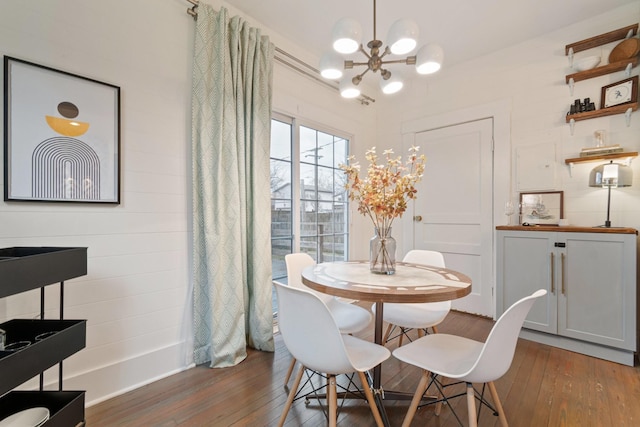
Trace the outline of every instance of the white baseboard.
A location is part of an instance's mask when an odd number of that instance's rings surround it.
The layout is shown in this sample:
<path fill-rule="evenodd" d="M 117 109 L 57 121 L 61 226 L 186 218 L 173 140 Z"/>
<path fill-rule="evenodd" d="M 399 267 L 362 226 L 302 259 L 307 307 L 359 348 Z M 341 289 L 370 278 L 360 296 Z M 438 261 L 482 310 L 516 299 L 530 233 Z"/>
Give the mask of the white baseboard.
<path fill-rule="evenodd" d="M 70 377 L 64 377 L 64 390 L 86 390 L 85 405 L 88 407 L 182 371 L 191 368 L 194 364 L 188 364 L 186 360 L 184 342 L 173 345 L 109 365 L 104 366 Z"/>

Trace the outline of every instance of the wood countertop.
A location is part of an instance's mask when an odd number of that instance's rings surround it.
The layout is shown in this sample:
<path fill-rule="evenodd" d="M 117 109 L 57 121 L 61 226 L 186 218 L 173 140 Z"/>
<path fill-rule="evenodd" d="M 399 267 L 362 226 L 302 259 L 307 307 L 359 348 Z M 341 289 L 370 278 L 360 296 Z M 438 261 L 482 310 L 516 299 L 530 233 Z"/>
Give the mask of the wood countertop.
<path fill-rule="evenodd" d="M 496 230 L 507 231 L 540 231 L 563 232 L 597 233 L 622 234 L 638 234 L 638 230 L 633 228 L 619 227 L 612 227 L 608 228 L 604 227 L 565 226 L 536 225 L 526 226 L 519 225 L 509 226 L 496 226 Z"/>

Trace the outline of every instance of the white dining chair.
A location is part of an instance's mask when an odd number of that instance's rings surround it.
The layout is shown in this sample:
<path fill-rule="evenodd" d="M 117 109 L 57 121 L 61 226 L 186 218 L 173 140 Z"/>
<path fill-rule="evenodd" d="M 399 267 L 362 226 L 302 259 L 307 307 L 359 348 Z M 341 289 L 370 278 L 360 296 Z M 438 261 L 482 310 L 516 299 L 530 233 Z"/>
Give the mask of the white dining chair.
<path fill-rule="evenodd" d="M 420 368 L 424 370 L 402 425 L 406 427 L 410 425 L 419 404 L 430 383 L 430 378 L 440 376 L 466 383 L 466 390 L 469 426 L 477 427 L 477 420 L 475 400 L 476 394 L 473 383 L 487 383 L 501 426 L 506 427 L 508 423 L 493 382 L 505 374 L 511 365 L 519 334 L 524 321 L 534 302 L 546 294 L 546 290 L 541 289 L 515 303 L 498 319 L 484 343 L 463 337 L 441 333 L 426 336 L 393 351 L 393 355 L 401 361 Z M 439 415 L 441 402 L 438 402 L 435 413 Z M 480 402 L 485 403 L 484 396 L 480 395 Z M 442 396 L 443 400 L 447 400 L 446 396 Z M 441 394 L 441 387 L 437 393 Z"/>
<path fill-rule="evenodd" d="M 451 301 L 442 301 L 444 302 L 424 303 L 385 303 L 383 309 L 383 321 L 388 324 L 382 343 L 384 344 L 398 337 L 400 347 L 403 343 L 403 337 L 406 336 L 411 341 L 408 332 L 413 329 L 417 329 L 419 338 L 424 336 L 430 327 L 437 334 L 437 326 L 445 319 L 451 308 Z M 436 267 L 445 267 L 445 262 L 442 253 L 436 251 L 426 250 L 410 250 L 403 259 L 403 262 L 414 264 L 435 266 Z M 392 333 L 399 328 L 399 332 L 397 336 L 391 337 Z M 375 303 L 371 308 L 375 315 Z"/>
<path fill-rule="evenodd" d="M 362 307 L 340 300 L 333 296 L 316 291 L 304 285 L 301 276 L 303 269 L 316 264 L 312 257 L 305 253 L 293 253 L 285 256 L 285 260 L 287 271 L 288 285 L 294 287 L 312 292 L 324 302 L 335 320 L 341 333 L 346 334 L 353 334 L 362 331 L 371 325 L 373 318 L 372 313 Z M 291 362 L 286 375 L 284 384 L 287 384 L 294 369 L 296 361 L 295 357 Z"/>
<path fill-rule="evenodd" d="M 294 399 L 305 369 L 327 374 L 327 391 L 329 426 L 334 427 L 337 421 L 337 398 L 336 375 L 357 373 L 361 383 L 363 391 L 371 410 L 377 426 L 384 425 L 377 407 L 365 372 L 371 369 L 390 357 L 390 351 L 383 346 L 348 335 L 342 334 L 328 308 L 316 294 L 274 281 L 279 305 L 279 326 L 283 341 L 288 350 L 301 365 L 289 394 L 278 425 L 283 426 Z"/>

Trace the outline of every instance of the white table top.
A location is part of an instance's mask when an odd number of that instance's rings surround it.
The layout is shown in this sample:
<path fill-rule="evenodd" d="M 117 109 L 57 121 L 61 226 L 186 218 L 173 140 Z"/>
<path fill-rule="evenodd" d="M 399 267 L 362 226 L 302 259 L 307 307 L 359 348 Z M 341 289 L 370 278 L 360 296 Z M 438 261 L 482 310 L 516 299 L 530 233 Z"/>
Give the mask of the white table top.
<path fill-rule="evenodd" d="M 382 302 L 433 302 L 450 300 L 462 297 L 471 292 L 471 279 L 465 275 L 451 269 L 398 262 L 396 266 L 396 272 L 392 275 L 375 274 L 369 271 L 369 262 L 363 261 L 323 263 L 303 269 L 302 278 L 303 283 L 313 289 L 327 294 L 367 301 Z"/>

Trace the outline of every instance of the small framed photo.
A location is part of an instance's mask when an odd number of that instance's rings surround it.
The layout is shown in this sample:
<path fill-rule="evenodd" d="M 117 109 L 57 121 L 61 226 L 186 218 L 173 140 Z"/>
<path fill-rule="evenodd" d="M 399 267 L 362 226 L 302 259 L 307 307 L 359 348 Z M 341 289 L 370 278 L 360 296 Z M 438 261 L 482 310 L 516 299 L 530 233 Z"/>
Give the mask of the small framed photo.
<path fill-rule="evenodd" d="M 559 225 L 560 219 L 564 217 L 563 206 L 563 191 L 556 191 L 554 192 L 534 192 L 520 193 L 520 198 L 521 220 L 523 224 L 526 223 L 533 225 Z"/>
<path fill-rule="evenodd" d="M 4 201 L 43 201 L 47 202 L 120 203 L 120 88 L 110 84 L 14 58 L 4 56 Z"/>
<path fill-rule="evenodd" d="M 601 108 L 606 108 L 624 104 L 637 102 L 638 96 L 638 75 L 603 87 L 601 95 Z"/>

